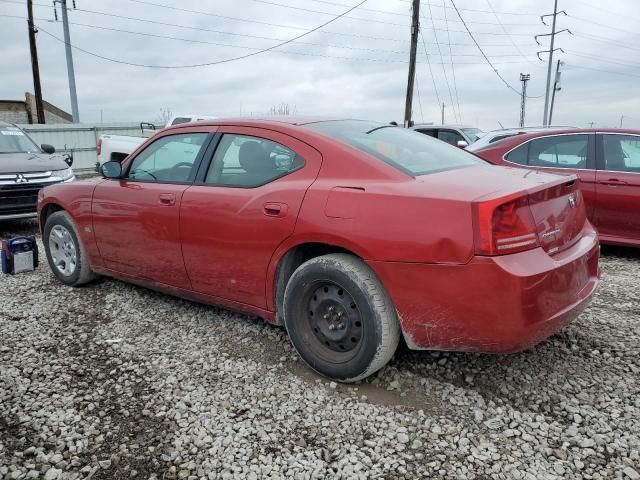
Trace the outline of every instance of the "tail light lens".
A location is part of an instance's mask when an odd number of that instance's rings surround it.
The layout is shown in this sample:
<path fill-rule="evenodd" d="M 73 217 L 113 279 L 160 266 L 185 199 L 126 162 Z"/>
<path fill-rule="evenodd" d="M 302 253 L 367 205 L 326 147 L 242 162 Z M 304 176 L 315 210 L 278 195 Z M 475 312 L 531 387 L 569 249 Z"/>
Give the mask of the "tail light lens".
<path fill-rule="evenodd" d="M 97 143 L 96 150 L 98 156 L 101 155 L 102 139 L 99 139 Z"/>
<path fill-rule="evenodd" d="M 485 202 L 474 204 L 475 229 L 475 236 L 476 254 L 481 255 L 501 255 L 519 252 L 539 247 L 539 242 L 535 222 L 526 196 L 506 201 L 502 199 L 491 202 Z"/>

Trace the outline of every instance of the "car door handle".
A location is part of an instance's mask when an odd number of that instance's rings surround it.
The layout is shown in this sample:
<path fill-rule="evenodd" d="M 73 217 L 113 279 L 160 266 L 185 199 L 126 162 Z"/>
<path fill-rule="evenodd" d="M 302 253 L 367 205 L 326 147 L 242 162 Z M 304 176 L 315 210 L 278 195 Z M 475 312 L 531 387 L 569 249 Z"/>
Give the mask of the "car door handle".
<path fill-rule="evenodd" d="M 173 206 L 175 203 L 176 199 L 174 194 L 168 193 L 164 193 L 159 195 L 159 201 L 160 205 L 169 206 Z"/>
<path fill-rule="evenodd" d="M 279 217 L 284 217 L 287 213 L 288 208 L 286 204 L 280 203 L 270 202 L 264 204 L 264 208 L 263 210 L 264 214 L 268 216 Z"/>
<path fill-rule="evenodd" d="M 599 182 L 600 184 L 614 186 L 619 186 L 628 185 L 628 182 L 614 178 L 610 178 L 610 179 Z"/>

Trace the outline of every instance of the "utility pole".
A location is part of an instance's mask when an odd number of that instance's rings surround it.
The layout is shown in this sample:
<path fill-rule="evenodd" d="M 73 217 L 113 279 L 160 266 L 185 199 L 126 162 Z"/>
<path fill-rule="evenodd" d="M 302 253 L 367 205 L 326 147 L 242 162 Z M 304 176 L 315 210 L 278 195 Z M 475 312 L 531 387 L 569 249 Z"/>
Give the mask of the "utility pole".
<path fill-rule="evenodd" d="M 557 16 L 560 14 L 568 15 L 564 10 L 558 12 L 558 0 L 554 0 L 554 14 L 542 15 L 541 18 L 542 23 L 546 25 L 544 18 L 549 16 L 553 16 L 551 32 L 550 34 L 536 35 L 535 39 L 538 44 L 540 44 L 537 39 L 542 36 L 550 36 L 550 47 L 548 51 L 538 52 L 538 59 L 541 53 L 548 53 L 548 66 L 546 87 L 545 94 L 545 101 L 543 121 L 543 126 L 549 126 L 549 111 L 551 79 L 553 60 L 553 55 L 556 50 L 561 50 L 564 54 L 564 51 L 560 48 L 555 50 L 555 36 L 560 33 L 566 31 L 571 34 L 571 30 L 565 29 L 560 31 L 556 31 Z"/>
<path fill-rule="evenodd" d="M 550 110 L 549 117 L 549 123 L 551 126 L 552 122 L 553 113 L 554 109 L 556 92 L 561 91 L 561 76 L 560 67 L 562 63 L 559 59 L 557 62 L 557 66 L 552 95 Z"/>
<path fill-rule="evenodd" d="M 55 0 L 54 3 L 60 3 L 62 12 L 63 29 L 64 35 L 66 59 L 69 85 L 70 97 L 72 111 L 73 123 L 79 123 L 80 121 L 78 107 L 73 59 L 71 45 L 68 16 L 67 7 L 67 0 Z M 74 1 L 74 8 L 75 6 L 75 0 Z"/>
<path fill-rule="evenodd" d="M 522 83 L 521 99 L 520 118 L 520 128 L 524 127 L 525 119 L 526 98 L 527 98 L 526 94 L 527 90 L 527 83 L 530 79 L 530 74 L 526 74 L 520 73 L 520 80 Z"/>
<path fill-rule="evenodd" d="M 419 18 L 420 0 L 412 0 L 412 15 L 411 38 L 410 57 L 405 109 L 404 127 L 408 129 L 411 125 L 413 93 L 415 77 L 417 47 L 419 30 Z"/>
<path fill-rule="evenodd" d="M 45 120 L 42 97 L 38 60 L 36 40 L 36 31 L 33 19 L 33 7 L 32 0 L 27 0 L 28 12 L 28 23 L 29 37 L 31 61 L 34 86 L 34 91 L 36 107 L 37 119 L 37 124 L 44 124 Z"/>
<path fill-rule="evenodd" d="M 444 125 L 445 121 L 445 103 L 442 104 L 441 113 L 441 124 Z"/>

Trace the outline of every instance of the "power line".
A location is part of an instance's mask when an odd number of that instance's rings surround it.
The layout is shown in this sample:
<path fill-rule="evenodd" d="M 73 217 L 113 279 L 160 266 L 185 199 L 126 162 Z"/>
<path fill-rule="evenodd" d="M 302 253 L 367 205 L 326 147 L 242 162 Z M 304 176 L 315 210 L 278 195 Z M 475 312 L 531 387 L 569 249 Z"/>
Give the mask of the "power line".
<path fill-rule="evenodd" d="M 288 25 L 276 24 L 260 21 L 216 14 L 200 10 L 195 10 L 144 0 L 124 0 L 130 2 L 185 12 L 233 20 L 241 22 L 246 22 L 293 29 L 304 30 L 304 28 Z M 360 8 L 360 11 L 367 11 L 398 16 L 405 18 L 405 14 L 397 12 L 391 12 L 383 10 L 366 8 Z M 350 5 L 322 0 L 311 0 L 316 2 L 347 7 Z M 537 26 L 537 24 L 530 24 L 517 23 L 513 24 L 504 24 L 506 25 L 522 27 L 523 26 Z M 482 22 L 474 21 L 470 24 L 487 25 L 496 25 L 492 22 Z M 371 21 L 368 19 L 362 19 L 348 16 L 347 18 L 366 21 Z M 278 4 L 278 6 L 289 7 L 288 5 Z M 452 20 L 459 23 L 459 20 Z M 444 19 L 435 19 L 439 21 Z M 299 7 L 294 8 L 299 9 Z"/>
<path fill-rule="evenodd" d="M 311 9 L 307 8 L 284 4 L 270 0 L 250 0 L 256 3 L 264 4 L 274 6 L 312 13 L 326 15 L 334 15 L 333 13 Z M 373 19 L 369 19 L 358 17 L 349 16 L 345 16 L 345 18 L 362 21 L 370 23 L 378 23 L 400 27 L 406 28 L 410 26 L 407 24 L 403 24 Z"/>
<path fill-rule="evenodd" d="M 314 32 L 327 25 L 341 18 L 365 3 L 368 0 L 363 0 L 349 9 L 318 26 L 295 37 L 263 49 L 243 55 L 231 58 L 210 62 L 186 65 L 156 65 L 138 64 L 131 62 L 120 61 L 103 57 L 101 58 L 125 64 L 149 68 L 163 68 L 167 69 L 188 68 L 192 68 L 204 66 L 209 66 L 241 60 L 274 50 L 278 48 L 291 43 Z M 99 55 L 69 44 L 78 50 L 100 57 Z M 40 30 L 54 38 L 58 38 L 42 29 Z"/>
<path fill-rule="evenodd" d="M 587 66 L 579 65 L 569 65 L 565 68 L 570 70 L 577 69 L 581 69 L 595 71 L 599 72 L 619 75 L 631 77 L 636 78 L 640 78 L 640 75 L 626 72 L 614 71 L 596 68 Z"/>
<path fill-rule="evenodd" d="M 567 51 L 568 54 L 583 58 L 591 59 L 595 60 L 599 62 L 607 63 L 624 66 L 635 68 L 640 68 L 640 64 L 632 64 L 621 60 L 617 61 L 608 57 L 604 57 L 596 55 L 588 54 L 572 51 Z"/>
<path fill-rule="evenodd" d="M 433 72 L 429 54 L 427 49 L 425 40 L 421 30 L 419 32 L 422 42 L 429 70 L 432 80 L 437 100 L 438 100 L 438 105 L 442 104 L 438 91 L 435 79 Z"/>
<path fill-rule="evenodd" d="M 352 61 L 354 60 L 381 63 L 386 63 L 407 64 L 406 60 L 383 59 L 377 58 L 349 57 L 300 52 L 287 50 L 285 51 L 280 50 L 279 53 L 303 56 L 327 58 Z M 127 62 L 112 58 L 71 45 L 71 47 L 83 53 L 103 60 L 121 64 L 136 66 L 145 66 L 147 65 Z M 65 41 L 40 27 L 39 30 L 50 37 L 62 43 Z M 234 45 L 216 44 L 217 45 L 257 50 L 262 51 L 264 49 L 259 49 Z M 458 62 L 459 65 L 479 65 L 484 63 L 476 62 Z M 521 62 L 506 61 L 504 62 L 499 62 L 499 64 L 520 64 Z M 0 17 L 18 18 L 23 19 L 22 17 L 0 14 Z M 198 43 L 213 43 L 203 41 L 191 40 L 185 40 Z M 91 26 L 97 28 L 109 29 L 107 27 L 103 27 Z M 150 67 L 153 68 L 164 68 L 162 67 Z M 152 34 L 143 34 L 147 36 Z"/>
<path fill-rule="evenodd" d="M 539 17 L 539 13 L 517 12 L 501 12 L 496 13 L 503 15 L 522 16 L 526 16 Z M 478 9 L 464 8 L 459 8 L 460 11 L 463 11 L 479 13 L 485 13 L 489 14 L 492 13 L 491 11 Z M 455 8 L 446 6 L 436 5 L 434 3 L 433 7 L 438 8 L 446 8 L 452 10 Z M 409 0 L 397 0 L 401 2 L 409 3 Z"/>
<path fill-rule="evenodd" d="M 520 96 L 520 92 L 505 80 L 491 61 L 487 56 L 469 29 L 455 3 L 454 0 L 450 0 L 459 17 L 463 23 L 467 32 L 486 61 L 499 78 L 505 85 L 508 88 Z M 533 97 L 529 96 L 526 98 L 541 98 L 542 96 L 535 96 Z"/>
<path fill-rule="evenodd" d="M 582 0 L 581 3 L 586 6 L 614 16 L 622 17 L 631 20 L 640 21 L 640 17 L 634 16 L 630 16 L 628 12 L 617 12 L 613 11 L 608 8 L 604 8 L 594 5 Z"/>
<path fill-rule="evenodd" d="M 225 47 L 257 51 L 262 49 L 259 47 L 252 47 L 240 45 L 179 37 L 167 35 L 149 33 L 130 30 L 83 23 L 79 22 L 69 22 L 70 25 L 129 34 L 157 38 L 161 38 L 170 40 L 213 45 Z M 335 48 L 359 51 L 387 53 L 405 55 L 405 51 L 357 47 L 345 45 L 315 43 L 311 42 L 295 42 L 296 45 L 304 45 Z M 478 57 L 481 55 L 469 54 L 454 54 L 453 57 Z M 504 58 L 518 56 L 516 55 L 496 55 L 491 58 Z M 0 15 L 11 18 L 24 19 L 22 16 Z M 268 39 L 278 41 L 284 41 L 283 39 L 267 37 Z M 350 57 L 334 57 L 322 55 L 317 56 L 325 56 L 328 58 L 352 58 Z M 286 51 L 287 53 L 298 54 L 302 54 L 299 52 Z M 37 18 L 38 21 L 48 21 L 47 19 Z M 380 59 L 368 59 L 371 61 L 383 61 Z M 304 54 L 310 56 L 314 54 Z"/>
<path fill-rule="evenodd" d="M 640 51 L 640 47 L 632 46 L 617 40 L 592 34 L 587 34 L 579 32 L 573 32 L 574 36 L 579 37 L 598 42 L 612 44 L 623 48 L 627 48 L 627 49 Z"/>
<path fill-rule="evenodd" d="M 528 63 L 533 63 L 530 59 L 524 55 L 518 46 L 515 42 L 513 38 L 506 29 L 504 25 L 495 11 L 490 1 L 491 0 L 486 0 L 486 3 L 504 32 L 508 34 L 508 37 L 510 41 L 524 60 L 525 59 Z"/>
<path fill-rule="evenodd" d="M 620 32 L 626 33 L 634 35 L 639 35 L 638 31 L 634 31 L 628 30 L 623 29 L 618 26 L 613 26 L 609 25 L 599 22 L 587 19 L 573 15 L 568 15 L 567 14 L 568 18 L 591 24 L 610 29 L 615 31 Z"/>
<path fill-rule="evenodd" d="M 453 81 L 456 104 L 458 112 L 458 117 L 459 123 L 463 124 L 460 108 L 459 98 L 455 70 L 453 59 L 453 54 L 451 46 L 451 39 L 450 34 L 448 28 L 448 23 L 447 19 L 446 8 L 443 8 L 445 20 L 447 27 L 447 38 L 449 51 L 451 62 L 451 66 Z M 443 2 L 443 6 L 446 6 L 446 0 L 442 0 Z"/>
<path fill-rule="evenodd" d="M 438 39 L 437 34 L 435 31 L 435 25 L 432 21 L 434 28 L 434 37 L 440 58 L 444 77 L 446 86 L 448 90 L 450 101 L 453 106 L 454 103 L 452 93 L 448 78 L 446 71 L 444 60 Z M 429 8 L 429 15 L 431 16 L 432 13 L 431 8 L 431 4 L 428 2 L 427 4 Z M 454 106 L 453 110 L 454 114 L 454 118 L 457 119 L 456 111 Z"/>
<path fill-rule="evenodd" d="M 232 32 L 227 32 L 195 27 L 174 24 L 135 17 L 80 8 L 76 8 L 74 11 L 142 22 L 195 30 L 206 31 L 222 34 L 265 39 L 270 38 Z M 373 39 L 406 43 L 406 40 L 392 38 L 374 37 L 350 33 L 348 34 L 336 32 L 319 31 L 324 34 L 341 35 Z M 508 34 L 502 32 L 484 32 L 472 31 L 477 35 L 503 36 Z M 0 2 L 27 5 L 22 0 L 0 0 Z M 365 22 L 371 22 L 372 20 L 353 17 L 346 17 L 348 18 Z M 513 33 L 509 34 L 525 37 L 530 37 L 530 34 L 520 33 Z M 34 6 L 38 6 L 52 8 L 48 4 L 34 3 Z M 453 33 L 468 33 L 464 30 L 449 30 Z M 278 26 L 282 28 L 291 28 L 291 26 L 272 24 L 269 26 Z M 440 28 L 432 28 L 438 31 L 446 31 L 446 29 Z M 224 18 L 244 21 L 233 17 L 226 17 Z M 190 13 L 199 13 L 203 14 L 205 13 L 193 10 Z M 268 0 L 251 0 L 254 1 L 266 2 Z M 388 24 L 387 22 L 377 21 L 377 23 Z M 294 29 L 304 30 L 301 26 Z M 497 25 L 494 23 L 485 23 L 489 25 Z M 408 27 L 405 25 L 394 24 L 399 26 Z M 218 16 L 215 14 L 209 14 L 213 16 Z M 258 21 L 251 21 L 252 24 Z M 502 47 L 507 45 L 498 45 Z"/>

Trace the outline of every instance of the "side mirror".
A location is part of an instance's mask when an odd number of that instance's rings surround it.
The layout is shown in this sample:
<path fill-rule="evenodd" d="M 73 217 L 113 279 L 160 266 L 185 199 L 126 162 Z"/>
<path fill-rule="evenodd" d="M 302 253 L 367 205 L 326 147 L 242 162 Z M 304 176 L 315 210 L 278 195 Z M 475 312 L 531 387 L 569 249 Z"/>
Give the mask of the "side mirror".
<path fill-rule="evenodd" d="M 116 161 L 108 161 L 101 166 L 100 171 L 104 178 L 113 179 L 117 179 L 121 178 L 122 174 L 122 166 L 120 162 Z"/>
<path fill-rule="evenodd" d="M 71 153 L 66 153 L 63 157 L 63 159 L 68 166 L 71 167 L 73 164 L 73 154 Z"/>
<path fill-rule="evenodd" d="M 49 144 L 43 144 L 42 143 L 41 148 L 44 153 L 51 154 L 55 153 L 55 147 Z"/>
<path fill-rule="evenodd" d="M 457 143 L 457 147 L 463 149 L 469 146 L 468 142 L 467 142 L 463 140 L 458 140 Z"/>

